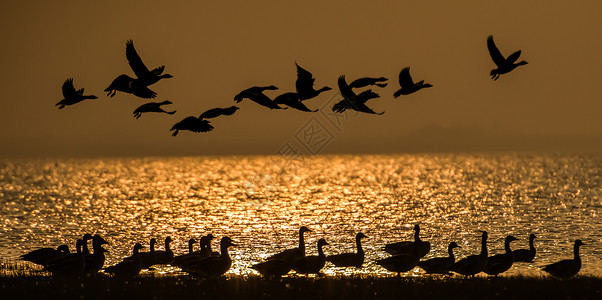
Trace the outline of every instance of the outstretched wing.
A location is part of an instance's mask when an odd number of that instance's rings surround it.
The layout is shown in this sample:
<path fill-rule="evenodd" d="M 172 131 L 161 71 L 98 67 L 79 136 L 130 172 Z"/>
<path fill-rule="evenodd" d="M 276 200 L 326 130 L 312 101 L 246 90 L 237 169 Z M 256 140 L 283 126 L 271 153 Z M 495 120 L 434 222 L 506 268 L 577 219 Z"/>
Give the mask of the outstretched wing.
<path fill-rule="evenodd" d="M 410 74 L 410 67 L 406 67 L 402 69 L 399 74 L 399 83 L 401 87 L 408 86 L 412 86 L 415 84 L 414 83 Z"/>
<path fill-rule="evenodd" d="M 519 58 L 521 54 L 521 50 L 520 50 L 518 51 L 517 51 L 512 54 L 506 59 L 507 63 L 513 63 Z"/>
<path fill-rule="evenodd" d="M 150 72 L 146 66 L 145 66 L 134 47 L 132 40 L 128 40 L 126 44 L 126 57 L 130 66 L 138 78 L 142 78 L 146 76 Z"/>
<path fill-rule="evenodd" d="M 493 40 L 493 36 L 491 34 L 487 39 L 487 46 L 491 57 L 495 64 L 499 67 L 500 67 L 506 64 L 506 60 L 496 46 Z"/>
<path fill-rule="evenodd" d="M 62 91 L 64 98 L 71 98 L 77 95 L 77 93 L 74 87 L 73 82 L 73 78 L 68 78 L 64 83 L 62 87 Z"/>
<path fill-rule="evenodd" d="M 312 74 L 308 71 L 299 66 L 296 62 L 295 64 L 297 68 L 297 73 L 296 88 L 298 93 L 305 93 L 313 90 L 313 87 L 315 79 L 314 79 Z"/>
<path fill-rule="evenodd" d="M 341 75 L 338 80 L 338 84 L 341 95 L 345 98 L 348 99 L 356 97 L 356 95 L 351 89 L 348 85 L 345 79 L 345 75 Z"/>
<path fill-rule="evenodd" d="M 357 102 L 353 104 L 355 110 L 371 114 L 381 115 L 384 114 L 384 111 L 380 113 L 377 113 L 372 110 L 372 109 L 365 105 L 365 103 L 357 103 Z"/>
<path fill-rule="evenodd" d="M 133 88 L 132 89 L 132 94 L 138 97 L 140 97 L 146 99 L 150 99 L 155 98 L 157 94 L 153 91 L 148 88 L 149 87 L 143 86 L 137 86 Z"/>

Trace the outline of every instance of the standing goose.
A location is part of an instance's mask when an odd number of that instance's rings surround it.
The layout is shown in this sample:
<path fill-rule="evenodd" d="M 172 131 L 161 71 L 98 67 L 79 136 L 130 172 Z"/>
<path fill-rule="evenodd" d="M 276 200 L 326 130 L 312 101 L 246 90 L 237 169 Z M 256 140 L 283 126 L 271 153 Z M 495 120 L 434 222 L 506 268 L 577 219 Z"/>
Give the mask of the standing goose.
<path fill-rule="evenodd" d="M 78 103 L 87 99 L 97 99 L 97 97 L 93 95 L 83 95 L 84 91 L 84 88 L 77 90 L 75 89 L 73 83 L 73 79 L 69 77 L 63 84 L 62 88 L 62 92 L 64 99 L 58 102 L 55 106 L 60 106 L 57 108 L 61 109 L 68 105 L 72 105 Z"/>
<path fill-rule="evenodd" d="M 360 78 L 355 80 L 349 84 L 350 89 L 351 88 L 361 88 L 365 87 L 369 85 L 374 85 L 382 88 L 387 86 L 387 83 L 379 83 L 382 82 L 387 81 L 388 79 L 384 77 L 375 78 L 367 77 L 363 77 L 365 78 Z"/>
<path fill-rule="evenodd" d="M 536 254 L 536 250 L 534 246 L 534 239 L 536 238 L 535 234 L 530 234 L 529 239 L 529 249 L 521 249 L 515 250 L 513 251 L 514 257 L 514 261 L 517 262 L 533 262 L 534 259 Z"/>
<path fill-rule="evenodd" d="M 154 264 L 153 259 L 154 261 L 155 250 L 155 246 L 157 242 L 155 238 L 151 238 L 150 240 L 149 247 L 149 251 L 147 252 L 140 252 L 139 255 L 141 261 L 141 265 L 143 269 L 147 269 L 153 265 Z"/>
<path fill-rule="evenodd" d="M 326 86 L 323 87 L 318 90 L 315 90 L 314 85 L 315 80 L 310 72 L 306 70 L 301 67 L 295 62 L 297 69 L 297 73 L 296 88 L 299 100 L 301 101 L 317 97 L 320 94 L 325 91 L 331 90 L 331 88 Z"/>
<path fill-rule="evenodd" d="M 294 263 L 289 260 L 279 259 L 274 259 L 255 264 L 250 267 L 255 270 L 265 277 L 270 278 L 279 278 L 282 276 L 287 274 L 292 268 Z"/>
<path fill-rule="evenodd" d="M 108 251 L 101 246 L 108 243 L 105 240 L 97 234 L 94 235 L 92 240 L 93 250 L 92 254 L 85 255 L 85 271 L 89 273 L 95 273 L 102 269 L 105 261 L 105 257 L 104 253 Z"/>
<path fill-rule="evenodd" d="M 153 264 L 168 264 L 173 260 L 174 256 L 174 254 L 170 247 L 170 243 L 173 241 L 171 237 L 169 236 L 165 238 L 165 242 L 164 246 L 165 250 L 158 250 L 154 251 L 154 256 L 153 260 L 154 260 Z"/>
<path fill-rule="evenodd" d="M 364 234 L 360 232 L 355 236 L 357 252 L 355 253 L 345 253 L 336 255 L 332 255 L 328 256 L 326 260 L 332 263 L 338 267 L 352 267 L 361 268 L 363 264 L 365 255 L 361 243 L 361 238 L 368 238 Z"/>
<path fill-rule="evenodd" d="M 406 253 L 394 255 L 390 257 L 383 259 L 377 260 L 376 263 L 377 264 L 392 272 L 396 272 L 399 278 L 401 272 L 406 272 L 411 270 L 415 268 L 418 264 L 420 260 L 419 252 L 419 248 L 418 244 L 414 244 L 414 254 L 406 254 Z"/>
<path fill-rule="evenodd" d="M 210 277 L 216 276 L 220 276 L 227 272 L 231 268 L 232 260 L 227 249 L 231 246 L 236 246 L 229 237 L 223 237 L 220 242 L 220 248 L 221 252 L 220 256 L 216 257 L 208 257 L 193 264 L 189 265 L 182 269 L 186 272 L 203 276 Z"/>
<path fill-rule="evenodd" d="M 26 254 L 21 255 L 19 258 L 20 260 L 27 261 L 44 266 L 46 266 L 50 263 L 63 257 L 70 254 L 69 250 L 68 245 L 59 245 L 56 249 L 50 248 L 42 248 L 34 250 Z"/>
<path fill-rule="evenodd" d="M 397 98 L 402 95 L 408 95 L 418 91 L 424 88 L 429 88 L 433 86 L 428 83 L 424 83 L 424 80 L 419 81 L 416 83 L 414 83 L 410 74 L 410 67 L 405 67 L 400 71 L 399 75 L 399 79 L 400 89 L 394 93 L 394 97 Z"/>
<path fill-rule="evenodd" d="M 293 262 L 305 256 L 305 252 L 304 233 L 312 231 L 305 226 L 302 226 L 299 230 L 299 246 L 295 248 L 288 249 L 281 252 L 268 257 L 267 260 L 279 259 L 286 260 Z"/>
<path fill-rule="evenodd" d="M 83 273 L 85 269 L 85 259 L 83 254 L 82 249 L 84 242 L 81 238 L 76 241 L 76 246 L 77 252 L 63 257 L 59 259 L 44 267 L 44 270 L 51 272 L 53 276 L 68 277 L 77 276 Z"/>
<path fill-rule="evenodd" d="M 196 239 L 192 238 L 188 240 L 188 252 L 184 254 L 173 257 L 175 258 L 169 263 L 173 266 L 180 266 L 186 263 L 186 261 L 190 260 L 194 257 L 200 256 L 198 251 L 194 251 L 194 243 L 196 243 Z M 200 238 L 203 239 L 204 237 Z M 202 245 L 201 248 L 202 250 Z"/>
<path fill-rule="evenodd" d="M 239 103 L 245 98 L 255 102 L 260 105 L 267 107 L 271 109 L 286 109 L 279 106 L 271 99 L 263 93 L 266 90 L 274 90 L 279 89 L 275 86 L 271 85 L 272 86 L 267 86 L 261 87 L 257 86 L 246 89 L 241 92 L 234 97 L 235 102 Z"/>
<path fill-rule="evenodd" d="M 317 244 L 318 248 L 318 256 L 306 256 L 299 259 L 294 262 L 293 268 L 297 273 L 304 274 L 319 274 L 321 270 L 324 266 L 326 261 L 326 257 L 323 251 L 323 246 L 329 245 L 324 238 L 320 238 Z"/>
<path fill-rule="evenodd" d="M 404 254 L 410 254 L 414 252 L 414 245 L 416 244 L 418 247 L 418 255 L 421 257 L 425 256 L 430 250 L 430 242 L 420 240 L 420 227 L 417 223 L 414 227 L 414 241 L 404 241 L 395 243 L 387 244 L 384 249 L 388 253 L 394 255 L 406 253 Z"/>
<path fill-rule="evenodd" d="M 171 115 L 173 115 L 176 111 L 167 112 L 160 107 L 163 105 L 172 104 L 172 102 L 167 100 L 166 101 L 160 102 L 150 102 L 142 105 L 137 108 L 133 113 L 134 117 L 137 119 L 144 113 L 150 112 L 165 113 Z"/>
<path fill-rule="evenodd" d="M 483 231 L 482 236 L 481 250 L 480 254 L 468 256 L 457 262 L 452 266 L 452 271 L 467 276 L 473 276 L 478 273 L 484 271 L 487 265 L 488 259 L 487 243 L 487 239 L 488 235 L 486 231 Z"/>
<path fill-rule="evenodd" d="M 581 245 L 585 245 L 581 240 L 577 239 L 574 244 L 574 259 L 569 259 L 556 262 L 545 266 L 542 270 L 556 277 L 563 278 L 569 278 L 575 275 L 580 271 L 581 265 L 581 260 L 579 254 L 579 248 Z"/>
<path fill-rule="evenodd" d="M 139 243 L 135 243 L 132 256 L 125 258 L 124 260 L 113 266 L 108 267 L 104 269 L 105 272 L 120 277 L 130 278 L 138 275 L 142 269 L 142 263 L 141 259 L 139 255 L 139 250 L 144 247 Z"/>
<path fill-rule="evenodd" d="M 377 113 L 375 112 L 365 104 L 368 100 L 380 97 L 375 93 L 371 90 L 367 90 L 363 92 L 358 95 L 353 92 L 346 82 L 344 75 L 341 75 L 338 80 L 338 84 L 340 92 L 344 99 L 337 103 L 332 107 L 332 111 L 339 113 L 343 112 L 347 109 L 351 109 L 356 111 L 361 112 L 372 114 L 381 115 L 385 112 Z"/>
<path fill-rule="evenodd" d="M 142 86 L 149 86 L 164 78 L 172 78 L 173 76 L 169 74 L 162 74 L 164 70 L 165 66 L 161 66 L 156 68 L 151 71 L 147 68 L 138 54 L 131 39 L 126 42 L 126 57 L 131 68 L 137 76 L 136 83 Z"/>
<path fill-rule="evenodd" d="M 200 119 L 194 116 L 190 116 L 185 118 L 179 122 L 173 125 L 170 131 L 175 131 L 172 135 L 173 137 L 177 136 L 180 130 L 188 130 L 196 133 L 205 132 L 211 132 L 214 128 L 208 120 Z"/>
<path fill-rule="evenodd" d="M 453 251 L 454 248 L 459 248 L 456 242 L 451 242 L 448 247 L 448 251 L 449 257 L 438 257 L 419 262 L 418 266 L 424 270 L 429 274 L 449 274 L 452 267 L 455 262 L 455 257 Z"/>
<path fill-rule="evenodd" d="M 146 86 L 140 84 L 133 78 L 125 74 L 122 74 L 112 81 L 111 84 L 103 91 L 107 92 L 107 96 L 114 97 L 117 91 L 132 94 L 138 97 L 146 99 L 150 99 L 155 98 L 157 94 Z"/>
<path fill-rule="evenodd" d="M 285 93 L 276 97 L 273 101 L 275 104 L 279 104 L 286 105 L 301 111 L 310 112 L 317 112 L 318 110 L 319 109 L 313 110 L 309 109 L 307 106 L 302 103 L 299 97 L 299 93 L 288 92 L 290 93 Z"/>
<path fill-rule="evenodd" d="M 497 66 L 497 68 L 491 70 L 490 75 L 494 81 L 498 79 L 500 75 L 508 73 L 513 70 L 519 66 L 528 64 L 525 60 L 515 63 L 521 54 L 521 50 L 515 52 L 506 58 L 503 56 L 495 44 L 491 34 L 487 39 L 487 47 L 489 51 L 491 57 L 493 61 Z"/>
<path fill-rule="evenodd" d="M 505 249 L 505 253 L 492 256 L 488 258 L 487 266 L 484 270 L 486 274 L 496 276 L 508 270 L 512 265 L 514 261 L 513 253 L 510 247 L 510 243 L 515 240 L 518 240 L 514 237 L 509 235 L 505 239 L 504 245 Z"/>

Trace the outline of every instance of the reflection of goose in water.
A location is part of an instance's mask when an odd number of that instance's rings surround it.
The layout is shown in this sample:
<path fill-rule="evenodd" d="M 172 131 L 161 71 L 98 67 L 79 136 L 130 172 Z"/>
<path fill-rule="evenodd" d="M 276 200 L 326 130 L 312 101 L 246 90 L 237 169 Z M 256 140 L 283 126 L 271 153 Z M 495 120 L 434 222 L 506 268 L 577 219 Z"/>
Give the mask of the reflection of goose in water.
<path fill-rule="evenodd" d="M 272 86 L 264 86 L 262 87 L 258 86 L 252 87 L 242 91 L 234 97 L 235 102 L 239 103 L 246 98 L 257 103 L 258 104 L 267 107 L 271 109 L 286 109 L 281 107 L 276 104 L 267 96 L 262 93 L 266 90 L 274 90 L 279 89 L 275 86 L 271 85 Z"/>
<path fill-rule="evenodd" d="M 400 71 L 399 78 L 400 89 L 394 93 L 394 97 L 397 98 L 402 95 L 408 95 L 418 91 L 421 89 L 426 88 L 432 87 L 432 85 L 428 83 L 424 83 L 424 79 L 415 83 L 414 83 L 410 74 L 410 67 L 405 67 Z"/>
<path fill-rule="evenodd" d="M 530 234 L 529 239 L 529 249 L 518 249 L 513 251 L 514 257 L 514 261 L 517 262 L 533 262 L 534 259 L 536 254 L 536 250 L 534 246 L 534 239 L 536 238 L 535 234 Z"/>
<path fill-rule="evenodd" d="M 83 95 L 85 89 L 76 90 L 73 84 L 73 79 L 69 77 L 63 84 L 62 88 L 62 92 L 64 99 L 58 102 L 55 106 L 60 106 L 57 108 L 61 109 L 68 105 L 72 105 L 78 103 L 87 99 L 97 99 L 97 97 L 93 95 Z"/>
<path fill-rule="evenodd" d="M 401 253 L 410 254 L 414 253 L 414 244 L 418 244 L 418 255 L 421 257 L 425 256 L 430 250 L 430 243 L 426 241 L 422 241 L 420 238 L 420 227 L 417 223 L 414 227 L 414 241 L 405 241 L 388 244 L 386 245 L 384 250 L 392 255 L 403 254 Z"/>
<path fill-rule="evenodd" d="M 331 88 L 326 86 L 323 87 L 318 90 L 315 90 L 314 85 L 315 80 L 310 72 L 306 70 L 301 67 L 296 63 L 297 70 L 296 91 L 297 89 L 298 99 L 301 101 L 317 97 L 320 94 L 325 91 L 331 90 Z"/>
<path fill-rule="evenodd" d="M 581 245 L 585 245 L 581 240 L 577 239 L 574 244 L 574 258 L 560 261 L 545 266 L 542 270 L 556 277 L 563 278 L 567 278 L 571 277 L 575 275 L 580 271 L 581 265 L 581 259 L 579 253 L 579 248 Z"/>
<path fill-rule="evenodd" d="M 448 247 L 448 251 L 449 257 L 438 257 L 419 262 L 418 266 L 424 270 L 429 274 L 450 274 L 450 270 L 455 262 L 455 257 L 453 251 L 454 248 L 459 248 L 456 242 L 451 242 Z"/>
<path fill-rule="evenodd" d="M 324 238 L 320 238 L 317 244 L 318 250 L 318 256 L 305 256 L 299 259 L 294 262 L 293 268 L 297 273 L 304 274 L 319 274 L 321 270 L 324 266 L 326 261 L 326 257 L 323 251 L 323 246 L 329 245 Z"/>
<path fill-rule="evenodd" d="M 357 111 L 372 114 L 382 115 L 385 112 L 377 113 L 372 110 L 372 109 L 365 105 L 366 101 L 379 97 L 379 95 L 375 93 L 370 90 L 367 90 L 357 95 L 351 89 L 348 85 L 345 80 L 345 76 L 341 75 L 338 80 L 338 84 L 340 92 L 344 99 L 337 103 L 332 107 L 332 111 L 339 113 L 343 112 L 347 109 L 351 109 Z"/>
<path fill-rule="evenodd" d="M 160 107 L 163 105 L 172 104 L 172 102 L 167 100 L 166 101 L 160 102 L 150 102 L 142 105 L 137 108 L 133 113 L 134 116 L 137 120 L 142 114 L 143 113 L 154 112 L 161 113 L 165 113 L 171 115 L 175 113 L 176 111 L 167 112 Z"/>
<path fill-rule="evenodd" d="M 384 77 L 375 78 L 369 77 L 364 77 L 355 80 L 349 84 L 350 89 L 351 88 L 361 88 L 365 87 L 369 85 L 374 85 L 382 88 L 387 86 L 387 83 L 380 83 L 385 81 L 389 80 L 388 79 Z"/>
<path fill-rule="evenodd" d="M 277 259 L 286 260 L 293 262 L 305 256 L 305 252 L 304 233 L 312 231 L 305 226 L 302 226 L 299 230 L 299 243 L 298 247 L 285 250 L 281 252 L 268 257 L 267 260 Z"/>
<path fill-rule="evenodd" d="M 352 267 L 361 268 L 364 261 L 364 255 L 365 257 L 364 251 L 361 244 L 361 238 L 368 238 L 363 233 L 359 233 L 355 236 L 357 252 L 355 253 L 346 253 L 334 255 L 327 256 L 327 261 L 332 263 L 338 267 Z"/>
<path fill-rule="evenodd" d="M 276 97 L 273 102 L 276 104 L 280 104 L 289 106 L 298 110 L 308 112 L 314 112 L 318 111 L 318 109 L 314 110 L 311 110 L 301 102 L 298 93 L 288 92 L 290 93 L 285 93 Z"/>
<path fill-rule="evenodd" d="M 497 80 L 500 76 L 500 75 L 508 73 L 513 70 L 519 66 L 529 64 L 524 60 L 517 63 L 514 62 L 520 57 L 521 50 L 515 52 L 506 58 L 503 56 L 495 44 L 491 34 L 487 39 L 487 47 L 489 51 L 491 57 L 494 62 L 497 66 L 497 68 L 491 70 L 490 75 L 493 80 Z"/>
<path fill-rule="evenodd" d="M 509 235 L 505 239 L 504 245 L 505 249 L 505 253 L 492 256 L 488 258 L 487 266 L 484 270 L 486 274 L 491 275 L 497 276 L 497 275 L 506 271 L 511 267 L 514 261 L 513 253 L 510 247 L 510 242 L 517 240 L 515 237 Z"/>
<path fill-rule="evenodd" d="M 481 250 L 480 254 L 468 256 L 457 262 L 452 266 L 452 271 L 467 276 L 473 276 L 478 273 L 482 272 L 486 268 L 488 260 L 487 241 L 488 235 L 486 231 L 483 231 L 482 235 Z"/>

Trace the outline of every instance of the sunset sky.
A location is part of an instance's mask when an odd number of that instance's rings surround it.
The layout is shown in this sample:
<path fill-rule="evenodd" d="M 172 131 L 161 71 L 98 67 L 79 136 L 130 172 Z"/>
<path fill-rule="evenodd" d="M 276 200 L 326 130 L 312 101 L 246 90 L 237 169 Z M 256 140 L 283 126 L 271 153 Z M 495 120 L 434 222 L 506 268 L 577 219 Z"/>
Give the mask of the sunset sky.
<path fill-rule="evenodd" d="M 584 1 L 305 1 L 294 3 L 280 1 L 5 1 L 0 4 L 0 20 L 2 69 L 0 84 L 0 157 L 59 157 L 169 155 L 276 154 L 286 146 L 305 153 L 375 153 L 476 151 L 602 151 L 602 1 Z M 175 115 L 147 114 L 137 120 L 132 117 L 133 109 L 148 101 L 122 92 L 109 99 L 103 91 L 119 74 L 133 75 L 125 57 L 125 42 L 132 38 L 138 52 L 149 69 L 165 64 L 165 72 L 174 75 L 150 87 L 159 94 L 153 101 L 171 100 Z M 281 89 L 265 93 L 272 97 L 295 90 L 295 61 L 314 74 L 316 87 L 329 86 L 334 89 L 304 103 L 312 109 L 321 108 L 319 113 L 307 113 L 294 110 L 271 110 L 247 100 L 237 104 L 232 99 L 239 91 L 255 85 L 276 85 Z M 343 74 L 350 80 L 366 76 L 390 78 L 389 87 L 373 89 L 382 97 L 368 102 L 375 111 L 385 111 L 384 116 L 349 114 L 335 122 L 330 109 L 338 98 L 337 78 Z M 185 131 L 173 138 L 168 129 L 183 118 L 216 107 L 236 105 L 241 108 L 236 114 L 212 120 L 214 132 L 197 134 Z M 504 56 L 522 49 L 521 58 L 529 63 L 493 82 L 488 74 L 494 66 L 487 51 L 486 37 L 491 34 Z M 68 77 L 73 77 L 75 86 L 99 97 L 59 110 L 54 105 L 62 99 L 61 86 Z M 399 70 L 409 65 L 414 80 L 423 80 L 435 86 L 394 100 Z"/>

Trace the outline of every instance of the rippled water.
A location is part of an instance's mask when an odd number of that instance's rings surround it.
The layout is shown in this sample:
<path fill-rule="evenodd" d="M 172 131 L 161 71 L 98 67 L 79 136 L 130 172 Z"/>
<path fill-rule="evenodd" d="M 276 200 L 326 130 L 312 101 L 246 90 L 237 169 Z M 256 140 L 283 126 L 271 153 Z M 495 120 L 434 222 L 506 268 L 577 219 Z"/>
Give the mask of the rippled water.
<path fill-rule="evenodd" d="M 381 248 L 385 243 L 412 239 L 412 224 L 421 223 L 423 239 L 431 242 L 433 248 L 426 258 L 445 255 L 447 244 L 454 240 L 463 247 L 456 252 L 458 258 L 480 252 L 479 230 L 489 230 L 489 253 L 503 252 L 503 238 L 510 233 L 521 240 L 513 242 L 513 248 L 526 248 L 528 233 L 537 233 L 536 246 L 539 251 L 535 263 L 515 265 L 507 274 L 540 275 L 538 267 L 551 261 L 572 257 L 572 241 L 580 237 L 587 245 L 582 247 L 583 273 L 602 276 L 601 218 L 601 180 L 602 156 L 519 154 L 471 155 L 348 155 L 318 156 L 300 159 L 267 156 L 65 160 L 16 160 L 0 162 L 0 253 L 5 259 L 13 260 L 23 253 L 42 246 L 55 246 L 62 243 L 73 245 L 76 239 L 87 232 L 100 234 L 110 242 L 106 266 L 113 264 L 130 253 L 134 242 L 146 244 L 152 236 L 160 240 L 169 234 L 175 241 L 171 246 L 177 254 L 187 251 L 187 239 L 211 233 L 219 238 L 228 235 L 240 245 L 231 249 L 234 262 L 231 274 L 255 274 L 248 267 L 270 254 L 297 245 L 297 229 L 304 224 L 314 231 L 306 235 L 308 254 L 316 253 L 316 241 L 323 236 L 330 244 L 325 249 L 326 254 L 355 251 L 354 234 L 361 231 L 370 237 L 363 242 L 367 257 L 363 270 L 339 269 L 327 264 L 326 274 L 391 274 L 374 264 L 373 260 L 388 256 Z M 175 272 L 169 268 L 159 268 L 159 272 Z M 414 275 L 422 273 L 416 268 Z"/>

